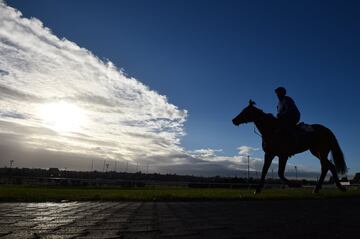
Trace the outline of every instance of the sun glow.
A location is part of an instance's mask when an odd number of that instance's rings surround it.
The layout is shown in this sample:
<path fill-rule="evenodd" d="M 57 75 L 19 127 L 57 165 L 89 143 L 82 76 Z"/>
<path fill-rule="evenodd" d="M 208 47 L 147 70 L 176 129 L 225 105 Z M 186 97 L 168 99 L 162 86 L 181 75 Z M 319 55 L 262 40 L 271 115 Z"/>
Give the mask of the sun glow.
<path fill-rule="evenodd" d="M 81 108 L 74 104 L 62 101 L 58 102 L 54 102 L 41 105 L 39 112 L 41 118 L 46 127 L 48 127 L 58 132 L 75 132 L 80 131 L 81 127 L 85 122 L 85 113 Z"/>

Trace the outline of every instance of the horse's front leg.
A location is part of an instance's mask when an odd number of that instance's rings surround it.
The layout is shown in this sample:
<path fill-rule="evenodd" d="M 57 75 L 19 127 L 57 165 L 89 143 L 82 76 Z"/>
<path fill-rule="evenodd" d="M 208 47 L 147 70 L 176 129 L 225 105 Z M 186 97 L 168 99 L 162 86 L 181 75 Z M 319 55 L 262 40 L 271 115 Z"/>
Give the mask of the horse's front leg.
<path fill-rule="evenodd" d="M 285 174 L 286 162 L 287 164 L 288 157 L 279 157 L 279 167 L 278 174 L 279 178 L 283 181 L 290 187 L 301 187 L 301 184 L 297 182 L 293 182 L 287 179 L 284 174 Z"/>
<path fill-rule="evenodd" d="M 269 154 L 265 154 L 264 161 L 264 163 L 262 171 L 261 179 L 259 184 L 256 189 L 255 194 L 258 193 L 260 193 L 264 186 L 265 180 L 266 175 L 273 159 L 276 156 Z"/>
<path fill-rule="evenodd" d="M 284 174 L 285 174 L 286 162 L 287 164 L 288 157 L 279 157 L 278 174 L 279 178 L 284 182 L 290 187 L 292 186 L 292 183 L 286 178 Z"/>

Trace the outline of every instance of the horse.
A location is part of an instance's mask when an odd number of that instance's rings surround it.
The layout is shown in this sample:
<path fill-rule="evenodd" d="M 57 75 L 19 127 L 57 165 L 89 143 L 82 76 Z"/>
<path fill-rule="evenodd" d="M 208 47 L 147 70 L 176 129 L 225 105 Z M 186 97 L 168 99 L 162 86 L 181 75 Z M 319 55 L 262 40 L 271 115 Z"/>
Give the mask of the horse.
<path fill-rule="evenodd" d="M 279 158 L 278 165 L 278 177 L 290 187 L 298 187 L 302 185 L 291 181 L 286 178 L 284 174 L 287 161 L 293 155 L 310 150 L 311 153 L 320 160 L 321 168 L 321 174 L 313 192 L 318 193 L 322 186 L 323 182 L 328 170 L 332 173 L 335 183 L 339 190 L 346 191 L 345 187 L 340 184 L 338 173 L 343 174 L 347 172 L 347 168 L 343 153 L 333 132 L 329 129 L 322 125 L 318 124 L 307 125 L 302 123 L 295 128 L 292 132 L 285 132 L 291 136 L 285 138 L 279 132 L 279 124 L 277 119 L 271 114 L 265 113 L 260 109 L 255 106 L 255 102 L 250 99 L 249 105 L 242 110 L 231 122 L 237 127 L 241 124 L 253 122 L 260 133 L 262 137 L 262 147 L 265 154 L 260 183 L 256 188 L 255 194 L 260 193 L 264 186 L 265 178 L 272 161 L 276 156 Z M 328 159 L 328 156 L 331 151 L 333 162 Z"/>

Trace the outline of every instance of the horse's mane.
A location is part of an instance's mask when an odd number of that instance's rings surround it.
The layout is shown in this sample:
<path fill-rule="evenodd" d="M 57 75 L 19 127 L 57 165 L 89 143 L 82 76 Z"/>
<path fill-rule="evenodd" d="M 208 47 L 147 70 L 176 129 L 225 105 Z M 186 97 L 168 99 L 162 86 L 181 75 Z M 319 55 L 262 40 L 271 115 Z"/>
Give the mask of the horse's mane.
<path fill-rule="evenodd" d="M 271 113 L 266 113 L 267 117 L 269 117 L 271 119 L 276 120 L 277 118 Z"/>
<path fill-rule="evenodd" d="M 259 111 L 259 113 L 261 113 L 265 115 L 269 118 L 273 119 L 277 119 L 276 118 L 272 113 L 266 113 L 261 109 L 257 107 L 253 106 L 253 107 Z"/>
<path fill-rule="evenodd" d="M 271 113 L 265 113 L 263 110 L 256 107 L 253 107 L 258 110 L 259 114 L 260 113 L 269 120 L 273 121 L 277 121 L 277 118 Z"/>

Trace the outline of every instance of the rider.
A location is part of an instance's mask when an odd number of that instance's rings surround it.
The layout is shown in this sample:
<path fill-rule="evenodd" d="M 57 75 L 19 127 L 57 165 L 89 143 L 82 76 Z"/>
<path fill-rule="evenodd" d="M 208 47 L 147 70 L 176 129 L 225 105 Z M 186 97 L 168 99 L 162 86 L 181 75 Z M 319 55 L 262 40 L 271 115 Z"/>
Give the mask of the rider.
<path fill-rule="evenodd" d="M 300 113 L 293 99 L 290 97 L 286 95 L 286 89 L 283 87 L 279 87 L 275 89 L 275 93 L 276 93 L 279 100 L 277 108 L 278 114 L 277 112 L 277 117 L 280 123 L 280 127 L 286 131 L 288 131 L 294 128 L 299 121 L 300 119 Z"/>

